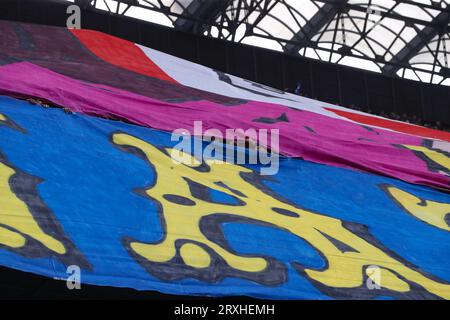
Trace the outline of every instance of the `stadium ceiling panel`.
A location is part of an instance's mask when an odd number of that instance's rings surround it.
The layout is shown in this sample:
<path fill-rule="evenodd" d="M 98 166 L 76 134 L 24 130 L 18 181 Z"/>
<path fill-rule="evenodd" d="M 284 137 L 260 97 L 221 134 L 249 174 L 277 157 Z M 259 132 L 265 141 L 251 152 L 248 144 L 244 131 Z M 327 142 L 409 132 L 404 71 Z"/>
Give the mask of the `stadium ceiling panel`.
<path fill-rule="evenodd" d="M 70 1 L 83 4 L 85 8 L 95 8 L 108 11 L 112 14 L 121 14 L 161 24 L 181 30 L 241 43 L 249 44 L 330 62 L 348 65 L 420 81 L 450 85 L 450 70 L 448 64 L 450 45 L 450 0 L 433 1 L 428 0 L 237 0 L 83 0 Z"/>

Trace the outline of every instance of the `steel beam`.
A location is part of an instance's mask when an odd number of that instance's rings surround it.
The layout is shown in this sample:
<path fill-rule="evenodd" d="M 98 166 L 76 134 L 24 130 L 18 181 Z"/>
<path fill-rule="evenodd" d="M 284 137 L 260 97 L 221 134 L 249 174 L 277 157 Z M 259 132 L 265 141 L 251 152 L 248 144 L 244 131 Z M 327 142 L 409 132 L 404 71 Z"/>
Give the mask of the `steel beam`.
<path fill-rule="evenodd" d="M 309 45 L 313 36 L 315 35 L 334 18 L 341 9 L 344 8 L 348 1 L 349 0 L 336 0 L 329 3 L 325 3 L 313 17 L 301 28 L 297 34 L 295 34 L 291 40 L 291 41 L 295 43 L 289 43 L 285 45 L 284 50 L 287 53 L 295 54 L 302 48 Z"/>
<path fill-rule="evenodd" d="M 197 20 L 189 19 L 185 19 L 181 17 L 177 19 L 174 23 L 176 29 L 184 31 L 198 34 L 202 34 L 206 30 L 208 26 L 214 25 L 214 21 L 222 12 L 226 10 L 228 6 L 232 3 L 232 0 L 193 0 L 186 8 L 182 14 L 182 16 L 191 16 Z M 198 22 L 200 21 L 205 21 L 205 23 Z"/>
<path fill-rule="evenodd" d="M 424 27 L 410 42 L 406 44 L 404 48 L 399 51 L 396 55 L 391 58 L 390 64 L 385 65 L 382 69 L 382 73 L 393 76 L 400 69 L 402 65 L 408 64 L 409 60 L 417 54 L 423 48 L 435 37 L 443 32 L 448 31 L 448 26 L 450 22 L 450 12 L 446 11 L 443 11 L 434 18 L 432 22 L 432 25 Z M 446 9 L 450 9 L 450 5 L 448 5 Z"/>

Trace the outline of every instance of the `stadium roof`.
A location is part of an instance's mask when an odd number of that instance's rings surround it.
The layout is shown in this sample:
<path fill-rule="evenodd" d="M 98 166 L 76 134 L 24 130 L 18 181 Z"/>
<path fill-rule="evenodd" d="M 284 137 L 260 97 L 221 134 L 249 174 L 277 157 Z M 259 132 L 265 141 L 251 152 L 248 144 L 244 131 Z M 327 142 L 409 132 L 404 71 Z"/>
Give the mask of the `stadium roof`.
<path fill-rule="evenodd" d="M 439 84 L 450 85 L 450 70 L 448 64 L 448 58 L 450 47 L 450 0 L 435 1 L 427 0 L 236 0 L 71 0 L 87 8 L 95 8 L 108 11 L 112 14 L 121 14 L 173 27 L 177 29 L 227 40 L 249 44 L 335 63 L 343 64 L 401 77 Z"/>

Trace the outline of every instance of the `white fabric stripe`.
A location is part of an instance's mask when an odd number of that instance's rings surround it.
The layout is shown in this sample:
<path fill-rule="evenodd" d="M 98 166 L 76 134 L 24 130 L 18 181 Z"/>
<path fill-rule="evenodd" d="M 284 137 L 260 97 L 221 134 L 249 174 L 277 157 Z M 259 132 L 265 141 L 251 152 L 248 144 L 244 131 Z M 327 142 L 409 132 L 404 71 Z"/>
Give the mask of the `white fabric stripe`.
<path fill-rule="evenodd" d="M 171 77 L 183 85 L 209 92 L 241 99 L 271 103 L 282 105 L 296 109 L 309 111 L 335 118 L 352 122 L 357 123 L 356 121 L 340 116 L 333 112 L 326 110 L 325 108 L 340 110 L 356 114 L 398 122 L 397 121 L 347 108 L 285 92 L 259 84 L 228 74 L 223 73 L 233 83 L 231 84 L 220 80 L 217 72 L 208 67 L 195 63 L 146 47 L 136 44 L 149 58 Z M 396 131 L 389 128 L 380 127 L 372 125 L 367 125 L 375 128 L 379 128 L 390 131 Z"/>
<path fill-rule="evenodd" d="M 306 110 L 338 118 L 343 118 L 335 114 L 324 109 L 323 107 L 328 107 L 336 109 L 340 109 L 352 112 L 350 109 L 343 108 L 326 103 L 296 95 L 289 93 L 285 93 L 279 90 L 260 85 L 241 78 L 226 74 L 235 86 L 220 80 L 218 74 L 210 68 L 158 51 L 138 45 L 148 57 L 171 77 L 183 85 L 210 92 L 231 97 L 249 100 L 278 104 L 302 110 Z M 238 88 L 237 86 L 243 87 L 252 91 L 259 92 L 266 95 L 270 95 L 275 97 L 269 97 Z"/>

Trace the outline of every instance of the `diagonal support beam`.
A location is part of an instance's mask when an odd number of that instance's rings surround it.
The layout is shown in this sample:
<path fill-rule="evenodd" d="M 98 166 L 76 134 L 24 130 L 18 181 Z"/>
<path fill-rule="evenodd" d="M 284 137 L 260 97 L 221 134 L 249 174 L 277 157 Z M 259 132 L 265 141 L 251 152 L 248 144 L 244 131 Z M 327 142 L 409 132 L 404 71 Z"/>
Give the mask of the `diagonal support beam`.
<path fill-rule="evenodd" d="M 384 74 L 393 76 L 403 66 L 408 64 L 410 59 L 416 55 L 423 48 L 435 37 L 443 32 L 448 31 L 448 26 L 450 22 L 450 12 L 446 11 L 443 11 L 435 17 L 431 23 L 432 24 L 423 28 L 409 43 L 394 56 L 391 59 L 382 69 L 382 71 Z M 450 5 L 446 6 L 446 10 L 450 9 Z"/>
<path fill-rule="evenodd" d="M 197 20 L 190 20 L 184 19 L 180 17 L 174 23 L 175 28 L 179 30 L 200 34 L 204 32 L 208 26 L 197 21 L 214 22 L 221 12 L 223 12 L 232 2 L 232 0 L 193 0 L 188 6 L 182 14 L 184 16 L 190 16 L 195 18 Z"/>
<path fill-rule="evenodd" d="M 336 0 L 325 3 L 313 17 L 300 29 L 298 33 L 293 36 L 290 43 L 286 44 L 284 48 L 284 52 L 293 54 L 298 52 L 302 48 L 306 46 L 310 43 L 313 36 L 315 35 L 325 26 L 344 8 L 348 1 L 349 0 Z"/>
<path fill-rule="evenodd" d="M 75 0 L 74 3 L 80 7 L 84 9 L 89 8 L 87 7 L 92 7 L 92 0 Z"/>

